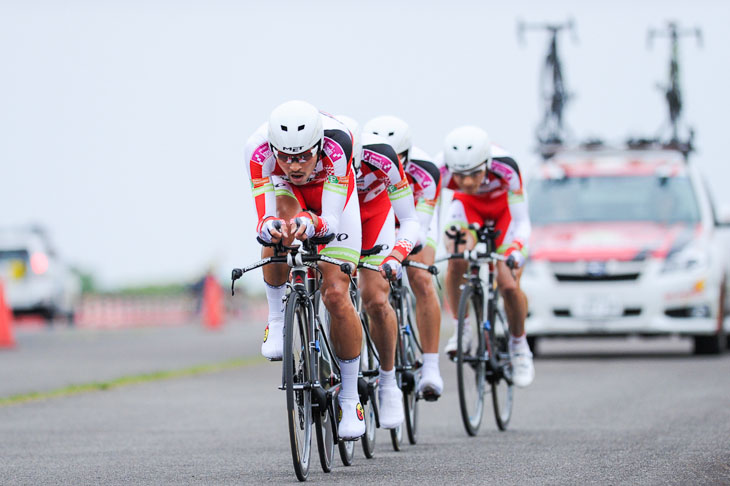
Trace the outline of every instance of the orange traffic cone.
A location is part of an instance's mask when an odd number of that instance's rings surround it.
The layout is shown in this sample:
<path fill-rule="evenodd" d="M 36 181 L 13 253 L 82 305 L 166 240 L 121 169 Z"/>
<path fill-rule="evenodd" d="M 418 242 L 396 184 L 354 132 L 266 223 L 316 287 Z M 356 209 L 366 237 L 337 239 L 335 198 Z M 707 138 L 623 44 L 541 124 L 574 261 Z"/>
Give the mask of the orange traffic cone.
<path fill-rule="evenodd" d="M 11 348 L 15 346 L 15 341 L 13 336 L 12 327 L 13 315 L 5 300 L 4 288 L 1 280 L 0 282 L 0 349 L 5 348 Z"/>
<path fill-rule="evenodd" d="M 224 307 L 223 290 L 213 276 L 209 275 L 205 278 L 203 293 L 203 303 L 202 307 L 203 315 L 203 321 L 206 328 L 214 330 L 218 329 L 222 326 L 223 322 Z"/>

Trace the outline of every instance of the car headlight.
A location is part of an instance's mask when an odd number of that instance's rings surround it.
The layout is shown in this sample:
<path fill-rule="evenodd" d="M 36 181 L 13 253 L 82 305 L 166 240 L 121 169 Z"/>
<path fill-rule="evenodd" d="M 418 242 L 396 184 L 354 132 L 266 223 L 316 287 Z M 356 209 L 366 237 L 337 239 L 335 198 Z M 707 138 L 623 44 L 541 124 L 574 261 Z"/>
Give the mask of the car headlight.
<path fill-rule="evenodd" d="M 709 250 L 706 245 L 699 243 L 692 243 L 681 250 L 669 256 L 666 260 L 662 268 L 662 272 L 671 272 L 703 269 L 707 267 L 709 262 Z"/>

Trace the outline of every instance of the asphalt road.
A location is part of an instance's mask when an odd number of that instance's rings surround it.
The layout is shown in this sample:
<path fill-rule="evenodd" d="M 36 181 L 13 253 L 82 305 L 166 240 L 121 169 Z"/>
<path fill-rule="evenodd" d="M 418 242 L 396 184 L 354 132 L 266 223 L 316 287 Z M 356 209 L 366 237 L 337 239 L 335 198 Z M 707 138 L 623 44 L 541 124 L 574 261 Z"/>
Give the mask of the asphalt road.
<path fill-rule="evenodd" d="M 663 340 L 547 341 L 542 348 L 543 358 L 536 361 L 537 377 L 533 386 L 516 392 L 514 415 L 508 431 L 499 432 L 488 414 L 477 438 L 467 438 L 459 416 L 453 364 L 441 362 L 446 382 L 445 394 L 438 402 L 422 404 L 420 443 L 395 453 L 384 430 L 379 432 L 375 459 L 365 460 L 358 443 L 354 466 L 344 468 L 336 457 L 337 466 L 330 475 L 322 473 L 315 457 L 309 482 L 367 484 L 642 484 L 730 484 L 730 357 L 691 357 L 689 341 Z M 275 388 L 280 377 L 280 365 L 257 361 L 237 369 L 0 407 L 0 484 L 205 484 L 296 484 L 288 443 L 284 394 Z M 37 390 L 75 382 L 73 368 L 84 370 L 77 378 L 107 379 L 119 374 L 158 370 L 256 354 L 259 326 L 239 325 L 211 334 L 194 327 L 159 330 L 116 331 L 99 334 L 72 331 L 20 333 L 18 350 L 0 352 L 0 397 L 30 389 Z M 9 380 L 7 370 L 31 366 L 34 373 L 43 373 L 33 358 L 54 363 L 45 379 Z"/>

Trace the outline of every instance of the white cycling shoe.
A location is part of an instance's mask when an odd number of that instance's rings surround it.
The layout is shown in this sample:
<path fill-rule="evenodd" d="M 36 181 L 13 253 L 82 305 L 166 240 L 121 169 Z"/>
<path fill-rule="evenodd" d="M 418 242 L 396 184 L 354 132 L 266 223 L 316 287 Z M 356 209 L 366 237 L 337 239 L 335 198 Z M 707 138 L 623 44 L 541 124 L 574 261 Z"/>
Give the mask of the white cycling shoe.
<path fill-rule="evenodd" d="M 388 429 L 392 429 L 397 427 L 402 424 L 405 418 L 403 404 L 403 396 L 401 391 L 397 386 L 379 387 L 379 420 L 381 428 Z"/>
<path fill-rule="evenodd" d="M 442 394 L 444 382 L 439 372 L 438 368 L 434 369 L 426 368 L 424 366 L 418 386 L 418 393 L 423 395 L 424 399 L 428 401 L 437 400 Z"/>
<path fill-rule="evenodd" d="M 364 420 L 364 410 L 358 399 L 351 400 L 339 398 L 340 410 L 340 414 L 338 428 L 338 435 L 340 439 L 347 440 L 354 440 L 365 434 L 366 428 Z"/>
<path fill-rule="evenodd" d="M 512 366 L 512 375 L 513 383 L 518 387 L 527 387 L 534 381 L 535 371 L 533 361 L 533 356 L 530 350 L 526 349 L 527 350 L 519 350 L 511 351 L 510 354 Z"/>
<path fill-rule="evenodd" d="M 454 332 L 454 333 L 449 339 L 443 351 L 452 359 L 455 357 L 458 351 L 458 327 Z M 463 339 L 465 340 L 464 347 L 467 353 L 471 350 L 471 346 L 472 332 L 470 326 L 465 326 Z"/>
<path fill-rule="evenodd" d="M 264 339 L 261 346 L 261 354 L 270 361 L 281 361 L 283 356 L 284 334 L 284 327 L 283 323 L 271 322 L 267 324 L 264 335 Z"/>

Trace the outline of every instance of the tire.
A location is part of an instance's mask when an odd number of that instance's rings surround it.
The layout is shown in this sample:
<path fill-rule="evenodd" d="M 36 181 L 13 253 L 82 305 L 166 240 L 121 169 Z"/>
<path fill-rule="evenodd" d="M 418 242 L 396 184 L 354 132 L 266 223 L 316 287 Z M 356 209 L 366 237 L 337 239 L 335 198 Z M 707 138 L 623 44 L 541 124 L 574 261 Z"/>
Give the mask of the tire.
<path fill-rule="evenodd" d="M 285 339 L 282 362 L 287 405 L 287 418 L 294 469 L 297 477 L 301 481 L 306 481 L 310 465 L 313 422 L 312 409 L 312 394 L 310 389 L 303 389 L 295 390 L 295 385 L 307 385 L 312 382 L 311 355 L 308 336 L 312 314 L 308 301 L 301 298 L 296 293 L 292 293 L 287 303 L 285 318 Z"/>
<path fill-rule="evenodd" d="M 716 334 L 709 336 L 694 336 L 694 349 L 693 351 L 695 355 L 716 355 L 721 353 L 724 346 L 723 345 L 725 340 L 722 334 Z"/>
<path fill-rule="evenodd" d="M 376 394 L 370 377 L 363 378 L 366 383 L 365 396 L 361 396 L 361 403 L 363 404 L 366 429 L 366 433 L 361 437 L 363 452 L 366 458 L 370 459 L 374 457 L 376 434 L 376 420 L 374 402 Z M 372 349 L 368 346 L 367 339 L 364 338 L 360 361 L 361 371 L 368 371 L 377 370 L 378 365 Z M 369 329 L 369 322 L 367 314 L 362 313 L 361 318 L 363 327 Z"/>
<path fill-rule="evenodd" d="M 486 389 L 486 363 L 485 358 L 486 346 L 484 334 L 482 329 L 483 315 L 483 293 L 468 284 L 463 289 L 459 305 L 457 333 L 457 350 L 456 359 L 459 400 L 462 419 L 468 435 L 473 436 L 477 434 L 482 420 L 484 408 L 484 396 Z M 468 330 L 468 334 L 464 334 L 465 326 Z M 470 340 L 464 339 L 468 336 Z"/>
<path fill-rule="evenodd" d="M 335 451 L 335 444 L 333 428 L 333 417 L 326 407 L 323 413 L 315 413 L 314 418 L 319 457 L 322 469 L 326 474 L 332 471 L 332 462 Z"/>
<path fill-rule="evenodd" d="M 490 328 L 488 333 L 489 341 L 490 369 L 488 373 L 488 380 L 490 384 L 494 414 L 498 429 L 504 432 L 507 428 L 511 417 L 513 403 L 513 397 L 512 370 L 508 344 L 510 335 L 507 322 L 502 312 L 494 310 L 490 312 Z"/>
<path fill-rule="evenodd" d="M 397 427 L 393 429 L 390 429 L 390 434 L 392 445 L 395 451 L 402 451 L 403 433 L 403 426 L 402 424 Z"/>
<path fill-rule="evenodd" d="M 405 308 L 402 315 L 406 316 L 406 331 L 403 335 L 403 348 L 404 364 L 411 368 L 405 384 L 405 390 L 403 394 L 404 404 L 404 411 L 406 427 L 409 443 L 413 445 L 417 444 L 418 420 L 418 407 L 417 392 L 420 375 L 421 358 L 415 334 L 417 329 L 412 325 L 411 310 L 408 299 L 405 295 L 402 301 Z"/>
<path fill-rule="evenodd" d="M 527 336 L 527 339 L 528 345 L 533 355 L 533 357 L 537 357 L 539 353 L 538 342 L 538 337 L 534 336 Z"/>

